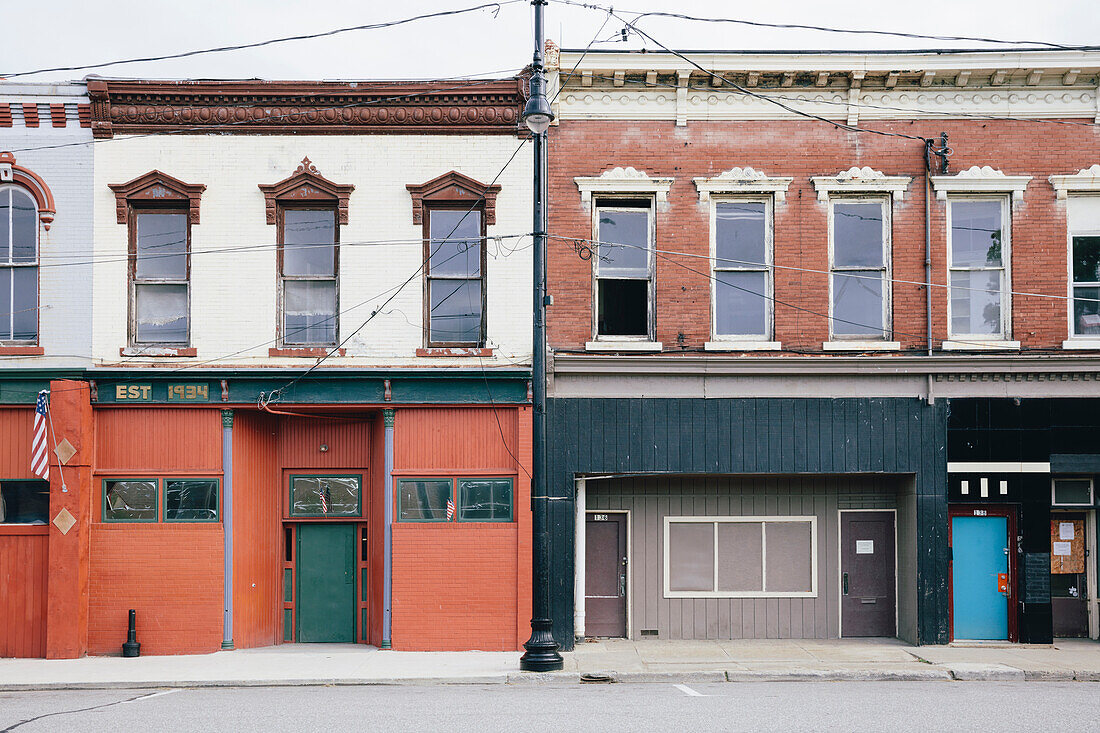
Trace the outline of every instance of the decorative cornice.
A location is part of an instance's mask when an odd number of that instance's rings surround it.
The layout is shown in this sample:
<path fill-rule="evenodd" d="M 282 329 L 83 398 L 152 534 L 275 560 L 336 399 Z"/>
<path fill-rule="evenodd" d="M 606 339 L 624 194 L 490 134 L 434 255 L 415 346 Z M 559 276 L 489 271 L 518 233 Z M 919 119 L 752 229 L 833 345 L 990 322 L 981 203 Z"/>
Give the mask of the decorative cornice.
<path fill-rule="evenodd" d="M 355 189 L 353 184 L 337 184 L 322 176 L 309 158 L 305 156 L 292 175 L 274 184 L 257 184 L 265 197 L 266 219 L 268 225 L 276 224 L 276 204 L 280 202 L 329 202 L 337 204 L 338 224 L 347 224 L 350 193 Z"/>
<path fill-rule="evenodd" d="M 902 200 L 906 189 L 912 179 L 908 176 L 889 176 L 865 166 L 861 167 L 853 167 L 834 176 L 817 176 L 811 178 L 819 201 L 827 201 L 830 194 L 835 193 L 847 194 L 856 193 L 890 193 L 895 200 Z"/>
<path fill-rule="evenodd" d="M 39 220 L 47 232 L 56 215 L 56 207 L 52 193 L 49 187 L 39 175 L 24 167 L 16 164 L 16 158 L 12 152 L 0 152 L 0 168 L 10 168 L 11 174 L 11 182 L 18 184 L 27 190 L 35 200 L 38 211 Z"/>
<path fill-rule="evenodd" d="M 671 177 L 650 177 L 646 172 L 630 167 L 618 167 L 605 171 L 596 177 L 575 177 L 574 181 L 581 193 L 582 203 L 586 206 L 590 206 L 593 194 L 629 194 L 638 193 L 655 195 L 658 204 L 667 204 L 667 195 L 675 179 Z"/>
<path fill-rule="evenodd" d="M 946 200 L 948 193 L 1011 193 L 1014 201 L 1021 201 L 1031 176 L 1010 176 L 989 166 L 980 166 L 975 165 L 952 176 L 932 176 L 931 181 L 938 199 Z"/>
<path fill-rule="evenodd" d="M 1051 175 L 1048 179 L 1055 191 L 1057 199 L 1066 199 L 1069 193 L 1093 193 L 1100 192 L 1100 164 L 1095 164 L 1090 167 L 1081 170 L 1077 173 L 1072 175 Z"/>
<path fill-rule="evenodd" d="M 232 428 L 234 420 L 234 411 L 231 409 L 223 409 L 221 412 L 223 428 Z"/>
<path fill-rule="evenodd" d="M 412 199 L 413 224 L 421 224 L 423 220 L 423 203 L 455 203 L 473 205 L 477 202 L 484 201 L 486 224 L 495 224 L 495 208 L 496 198 L 502 188 L 499 184 L 487 185 L 453 170 L 422 184 L 406 184 Z"/>
<path fill-rule="evenodd" d="M 708 178 L 702 177 L 694 178 L 693 181 L 698 191 L 701 202 L 707 202 L 713 194 L 759 194 L 774 195 L 777 202 L 784 203 L 787 189 L 794 178 L 788 177 L 771 177 L 751 167 L 735 167 L 716 176 Z"/>
<path fill-rule="evenodd" d="M 384 427 L 389 428 L 394 428 L 395 410 L 392 408 L 384 408 L 382 412 L 383 413 Z"/>
<path fill-rule="evenodd" d="M 514 78 L 465 82 L 308 82 L 244 81 L 137 81 L 89 79 L 88 92 L 92 102 L 93 137 L 172 130 L 200 133 L 239 134 L 302 132 L 326 134 L 428 133 L 433 134 L 516 133 L 524 100 L 522 79 Z"/>
<path fill-rule="evenodd" d="M 190 224 L 200 224 L 200 196 L 207 186 L 200 184 L 188 184 L 158 170 L 154 170 L 123 184 L 109 184 L 109 188 L 114 192 L 116 199 L 116 218 L 118 224 L 126 224 L 128 220 L 129 206 L 130 202 L 187 202 Z"/>

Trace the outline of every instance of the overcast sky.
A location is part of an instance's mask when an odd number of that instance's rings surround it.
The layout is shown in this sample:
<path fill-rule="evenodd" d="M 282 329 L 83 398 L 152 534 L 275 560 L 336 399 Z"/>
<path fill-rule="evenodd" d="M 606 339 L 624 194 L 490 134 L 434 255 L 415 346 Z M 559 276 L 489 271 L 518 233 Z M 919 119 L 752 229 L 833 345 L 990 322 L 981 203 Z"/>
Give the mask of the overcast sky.
<path fill-rule="evenodd" d="M 0 54 L 0 74 L 57 66 L 71 66 L 259 41 L 478 5 L 483 0 L 415 0 L 403 3 L 372 0 L 129 0 L 39 0 L 32 2 L 2 0 L 4 41 Z M 327 38 L 279 44 L 258 49 L 210 54 L 181 60 L 140 63 L 21 77 L 11 81 L 39 81 L 81 78 L 86 74 L 148 78 L 364 79 L 440 78 L 514 73 L 531 59 L 532 9 L 526 1 L 502 6 L 495 17 L 491 10 L 427 20 L 393 28 L 358 31 Z M 753 4 L 718 0 L 623 0 L 612 3 L 618 12 L 668 10 L 700 16 L 737 18 L 760 21 L 1089 45 L 1100 45 L 1100 11 L 1095 0 L 927 0 L 919 3 L 896 0 L 791 0 Z M 970 46 L 975 45 L 789 30 L 771 30 L 650 17 L 641 27 L 662 43 L 680 49 L 850 49 Z M 585 48 L 607 18 L 606 12 L 551 3 L 547 11 L 547 35 L 566 48 Z M 617 35 L 622 23 L 611 18 L 600 33 L 600 41 Z M 635 49 L 640 42 L 597 42 L 593 48 Z"/>

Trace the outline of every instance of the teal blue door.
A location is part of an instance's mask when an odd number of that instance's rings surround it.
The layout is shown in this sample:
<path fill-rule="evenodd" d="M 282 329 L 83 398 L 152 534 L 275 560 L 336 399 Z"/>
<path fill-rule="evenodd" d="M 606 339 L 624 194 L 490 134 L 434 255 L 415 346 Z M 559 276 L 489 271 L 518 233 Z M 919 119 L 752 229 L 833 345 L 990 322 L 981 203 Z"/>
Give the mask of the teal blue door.
<path fill-rule="evenodd" d="M 1007 576 L 1009 559 L 1008 548 L 1007 518 L 994 516 L 952 516 L 952 561 L 953 635 L 955 639 L 978 640 L 997 640 L 1008 639 L 1008 595 L 999 589 L 1000 575 Z"/>
<path fill-rule="evenodd" d="M 351 524 L 301 523 L 298 527 L 298 548 L 297 641 L 302 642 L 355 642 L 355 526 Z"/>

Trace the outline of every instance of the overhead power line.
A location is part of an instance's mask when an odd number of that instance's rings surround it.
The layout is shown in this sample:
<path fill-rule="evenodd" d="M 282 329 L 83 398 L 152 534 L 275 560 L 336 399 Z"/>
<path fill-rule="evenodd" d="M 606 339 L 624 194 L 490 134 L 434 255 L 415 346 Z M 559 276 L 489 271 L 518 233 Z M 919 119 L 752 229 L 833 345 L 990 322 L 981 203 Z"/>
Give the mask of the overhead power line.
<path fill-rule="evenodd" d="M 0 77 L 13 78 L 43 73 L 85 70 L 124 64 L 178 59 L 207 54 L 244 50 L 295 41 L 308 40 L 338 35 L 356 31 L 373 30 L 392 27 L 428 19 L 459 15 L 492 8 L 495 17 L 503 6 L 525 1 L 527 0 L 502 0 L 459 9 L 435 12 L 396 20 L 341 28 L 315 33 L 281 37 L 250 43 L 187 51 L 173 54 L 125 59 L 87 64 L 45 68 L 16 72 L 0 73 Z"/>

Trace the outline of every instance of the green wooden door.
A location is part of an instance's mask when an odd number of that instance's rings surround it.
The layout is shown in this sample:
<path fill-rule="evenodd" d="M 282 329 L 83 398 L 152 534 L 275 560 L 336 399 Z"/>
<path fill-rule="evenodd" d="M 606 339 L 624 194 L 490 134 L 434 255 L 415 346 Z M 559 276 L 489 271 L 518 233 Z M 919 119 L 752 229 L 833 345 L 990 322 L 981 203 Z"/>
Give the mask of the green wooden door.
<path fill-rule="evenodd" d="M 355 642 L 355 571 L 354 552 L 355 526 L 351 524 L 305 523 L 298 525 L 298 549 L 297 640 L 301 642 Z"/>

